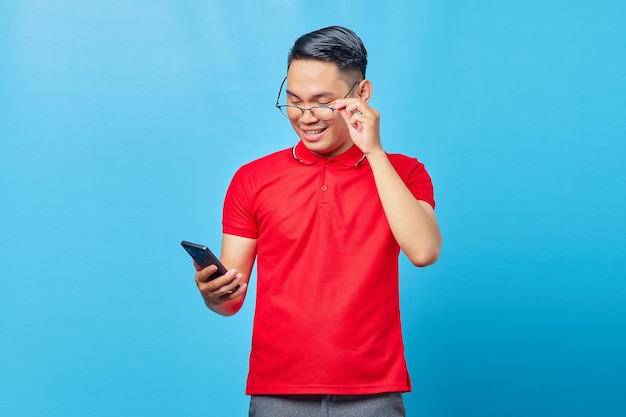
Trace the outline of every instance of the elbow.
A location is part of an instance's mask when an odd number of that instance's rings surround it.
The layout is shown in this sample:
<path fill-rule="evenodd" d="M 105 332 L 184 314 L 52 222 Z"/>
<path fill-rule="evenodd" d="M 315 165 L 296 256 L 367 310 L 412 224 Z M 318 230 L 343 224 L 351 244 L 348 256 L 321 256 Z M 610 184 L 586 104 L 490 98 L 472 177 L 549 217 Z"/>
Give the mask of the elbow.
<path fill-rule="evenodd" d="M 227 317 L 229 317 L 234 315 L 239 311 L 235 310 L 230 310 L 228 311 L 218 311 L 217 313 L 222 316 Z"/>
<path fill-rule="evenodd" d="M 209 309 L 218 314 L 222 316 L 228 317 L 231 316 L 235 315 L 239 310 L 239 308 L 221 308 L 209 307 Z"/>
<path fill-rule="evenodd" d="M 432 246 L 420 248 L 412 253 L 407 253 L 407 256 L 412 264 L 417 267 L 425 267 L 433 264 L 439 259 L 440 253 L 440 245 L 430 245 Z"/>
<path fill-rule="evenodd" d="M 216 313 L 222 316 L 232 316 L 239 312 L 243 304 L 243 295 L 239 298 L 223 304 L 217 305 L 211 305 L 205 301 L 205 305 L 211 310 Z"/>
<path fill-rule="evenodd" d="M 417 267 L 425 267 L 433 264 L 437 261 L 439 257 L 439 253 L 437 252 L 438 253 L 426 254 L 409 258 L 412 264 Z"/>

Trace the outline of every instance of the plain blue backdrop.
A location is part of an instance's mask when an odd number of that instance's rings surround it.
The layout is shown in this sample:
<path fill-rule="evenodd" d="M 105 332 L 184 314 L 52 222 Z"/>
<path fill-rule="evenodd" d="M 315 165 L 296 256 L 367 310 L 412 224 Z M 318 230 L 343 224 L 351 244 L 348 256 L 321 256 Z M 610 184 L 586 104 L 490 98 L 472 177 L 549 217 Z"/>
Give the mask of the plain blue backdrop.
<path fill-rule="evenodd" d="M 0 0 L 0 415 L 10 416 L 244 416 L 249 403 L 244 394 L 255 291 L 239 315 L 224 319 L 205 309 L 193 281 L 193 267 L 179 243 L 183 239 L 201 242 L 219 251 L 223 194 L 235 170 L 246 162 L 295 143 L 295 133 L 273 105 L 286 69 L 286 54 L 298 35 L 332 24 L 346 25 L 361 35 L 369 52 L 368 78 L 375 84 L 372 105 L 382 112 L 381 127 L 385 150 L 419 157 L 433 177 L 444 244 L 439 263 L 424 269 L 413 268 L 401 255 L 401 302 L 408 362 L 415 390 L 405 397 L 408 416 L 439 417 L 482 416 L 626 416 L 626 195 L 626 3 L 616 0 L 354 2 L 350 1 L 272 2 L 140 0 L 131 1 Z"/>

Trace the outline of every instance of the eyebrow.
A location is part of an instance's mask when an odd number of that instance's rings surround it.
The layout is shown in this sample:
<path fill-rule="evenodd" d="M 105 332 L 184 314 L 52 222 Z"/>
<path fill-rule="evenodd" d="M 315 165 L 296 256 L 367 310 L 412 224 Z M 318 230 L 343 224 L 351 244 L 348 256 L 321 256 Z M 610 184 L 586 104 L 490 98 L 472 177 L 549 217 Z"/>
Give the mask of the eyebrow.
<path fill-rule="evenodd" d="M 331 97 L 335 95 L 333 92 L 329 92 L 323 91 L 321 92 L 316 94 L 311 97 L 314 100 L 324 97 Z M 302 98 L 288 89 L 286 91 L 287 96 L 288 95 L 297 98 L 302 99 Z"/>

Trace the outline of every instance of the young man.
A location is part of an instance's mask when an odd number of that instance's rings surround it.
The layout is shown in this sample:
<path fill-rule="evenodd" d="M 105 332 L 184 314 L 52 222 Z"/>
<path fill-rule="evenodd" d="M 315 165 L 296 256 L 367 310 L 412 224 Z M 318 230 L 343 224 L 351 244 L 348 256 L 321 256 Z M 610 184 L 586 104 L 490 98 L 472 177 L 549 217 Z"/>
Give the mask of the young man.
<path fill-rule="evenodd" d="M 325 415 L 329 409 L 343 416 L 404 416 L 401 392 L 411 391 L 400 327 L 398 268 L 398 253 L 401 249 L 417 267 L 434 263 L 439 255 L 441 237 L 435 216 L 432 182 L 423 165 L 412 157 L 385 153 L 380 142 L 379 113 L 367 104 L 372 96 L 372 83 L 365 78 L 367 53 L 359 37 L 349 29 L 331 26 L 299 37 L 289 54 L 285 93 L 280 90 L 277 106 L 288 118 L 300 141 L 292 148 L 280 151 L 242 166 L 233 178 L 224 202 L 221 261 L 232 270 L 218 279 L 206 281 L 216 269 L 215 265 L 196 272 L 195 280 L 208 308 L 222 315 L 236 314 L 244 301 L 253 264 L 257 260 L 257 295 L 247 392 L 251 397 L 250 416 L 269 416 Z"/>

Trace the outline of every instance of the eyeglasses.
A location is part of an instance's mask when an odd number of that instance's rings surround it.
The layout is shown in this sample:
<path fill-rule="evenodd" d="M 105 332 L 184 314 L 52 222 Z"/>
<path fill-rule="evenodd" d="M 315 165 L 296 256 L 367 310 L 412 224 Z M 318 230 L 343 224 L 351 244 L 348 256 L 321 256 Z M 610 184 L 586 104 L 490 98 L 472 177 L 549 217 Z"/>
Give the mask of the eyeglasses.
<path fill-rule="evenodd" d="M 276 106 L 286 118 L 297 119 L 301 118 L 306 110 L 310 111 L 314 117 L 324 121 L 331 120 L 334 116 L 334 112 L 336 109 L 332 107 L 324 105 L 315 106 L 308 108 L 303 108 L 293 105 L 279 105 L 279 102 L 282 90 L 287 78 L 285 77 L 280 87 L 276 103 Z M 352 92 L 356 86 L 356 85 L 362 81 L 356 81 L 352 86 L 348 92 L 343 98 L 347 98 Z"/>

